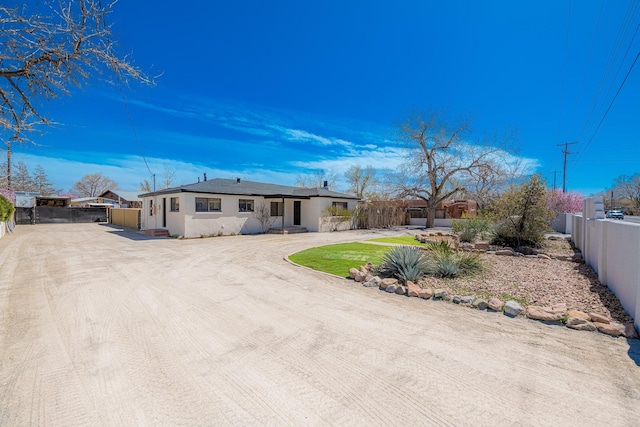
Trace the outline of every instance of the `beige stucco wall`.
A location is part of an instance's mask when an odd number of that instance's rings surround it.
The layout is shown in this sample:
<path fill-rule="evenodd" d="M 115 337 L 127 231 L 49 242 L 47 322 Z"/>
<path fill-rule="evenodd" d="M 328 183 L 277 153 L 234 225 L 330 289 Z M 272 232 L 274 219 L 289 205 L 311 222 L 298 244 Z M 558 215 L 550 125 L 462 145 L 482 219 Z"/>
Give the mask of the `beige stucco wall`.
<path fill-rule="evenodd" d="M 260 196 L 218 195 L 212 194 L 186 193 L 175 193 L 144 198 L 141 216 L 141 229 L 149 229 L 162 228 L 162 199 L 166 197 L 166 227 L 172 235 L 181 235 L 187 237 L 200 237 L 204 235 L 256 234 L 262 232 L 262 227 L 253 212 L 239 212 L 239 199 L 249 199 L 254 200 L 254 209 L 264 202 L 268 208 L 273 200 L 281 203 L 282 199 L 267 198 Z M 312 199 L 285 199 L 285 227 L 293 226 L 294 201 L 299 200 L 301 204 L 301 226 L 313 232 L 322 231 L 330 231 L 328 225 L 323 223 L 324 210 L 335 202 L 348 202 L 348 209 L 355 209 L 357 202 L 353 200 L 336 198 L 310 198 Z M 221 212 L 195 212 L 195 201 L 196 197 L 221 198 Z M 180 201 L 180 212 L 170 212 L 171 197 L 178 197 Z M 282 227 L 282 217 L 273 217 L 271 227 Z M 351 223 L 340 224 L 339 229 L 351 229 Z M 154 211 L 150 216 L 149 201 L 153 199 Z"/>

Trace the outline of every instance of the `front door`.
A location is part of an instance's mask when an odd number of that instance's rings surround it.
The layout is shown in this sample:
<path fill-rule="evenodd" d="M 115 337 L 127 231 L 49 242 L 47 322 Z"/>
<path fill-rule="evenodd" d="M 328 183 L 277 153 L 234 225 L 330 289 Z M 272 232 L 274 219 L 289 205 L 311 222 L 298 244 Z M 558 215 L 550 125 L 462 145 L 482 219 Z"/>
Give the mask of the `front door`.
<path fill-rule="evenodd" d="M 162 227 L 165 228 L 166 228 L 166 198 L 163 198 L 162 201 L 162 211 L 163 219 L 162 223 L 163 223 Z"/>
<path fill-rule="evenodd" d="M 296 227 L 297 226 L 301 225 L 301 201 L 294 201 L 294 216 L 293 223 Z"/>

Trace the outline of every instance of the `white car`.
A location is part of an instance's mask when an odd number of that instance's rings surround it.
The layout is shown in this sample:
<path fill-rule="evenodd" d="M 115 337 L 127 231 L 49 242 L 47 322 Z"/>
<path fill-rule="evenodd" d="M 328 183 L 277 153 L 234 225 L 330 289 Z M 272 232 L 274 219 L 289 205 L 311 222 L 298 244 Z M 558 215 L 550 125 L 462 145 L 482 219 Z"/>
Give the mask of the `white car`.
<path fill-rule="evenodd" d="M 624 218 L 624 216 L 621 210 L 608 210 L 606 214 L 606 218 L 617 219 L 623 220 Z"/>

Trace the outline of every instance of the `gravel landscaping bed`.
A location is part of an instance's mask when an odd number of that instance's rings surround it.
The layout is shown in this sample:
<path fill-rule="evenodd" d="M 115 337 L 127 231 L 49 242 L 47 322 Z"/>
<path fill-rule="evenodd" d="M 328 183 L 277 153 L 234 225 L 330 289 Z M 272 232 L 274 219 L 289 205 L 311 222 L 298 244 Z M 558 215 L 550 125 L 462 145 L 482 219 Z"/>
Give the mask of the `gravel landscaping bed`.
<path fill-rule="evenodd" d="M 487 266 L 486 271 L 473 277 L 450 279 L 424 278 L 420 283 L 420 287 L 446 290 L 449 295 L 470 295 L 486 298 L 494 296 L 504 301 L 511 299 L 518 301 L 523 305 L 549 306 L 560 303 L 566 303 L 567 309 L 601 314 L 623 324 L 633 320 L 622 307 L 617 297 L 605 286 L 598 281 L 596 273 L 587 265 L 566 260 L 554 259 L 553 257 L 570 257 L 575 254 L 569 243 L 563 240 L 546 241 L 546 246 L 539 252 L 549 255 L 552 259 L 534 258 L 519 256 L 499 256 L 489 253 L 481 254 Z"/>

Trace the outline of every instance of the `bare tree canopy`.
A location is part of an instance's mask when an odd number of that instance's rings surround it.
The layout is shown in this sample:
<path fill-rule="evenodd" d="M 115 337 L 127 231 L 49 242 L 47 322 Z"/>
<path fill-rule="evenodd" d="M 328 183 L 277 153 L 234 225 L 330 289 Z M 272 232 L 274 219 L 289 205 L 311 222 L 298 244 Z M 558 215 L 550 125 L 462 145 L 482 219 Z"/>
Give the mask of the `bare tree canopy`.
<path fill-rule="evenodd" d="M 613 189 L 617 194 L 618 197 L 628 199 L 632 206 L 634 211 L 640 210 L 640 173 L 637 173 L 631 176 L 627 175 L 621 175 L 614 180 L 614 185 Z"/>
<path fill-rule="evenodd" d="M 511 134 L 474 136 L 471 127 L 471 119 L 465 117 L 453 120 L 438 112 L 423 112 L 412 115 L 402 124 L 400 135 L 405 144 L 407 157 L 398 184 L 400 196 L 420 198 L 427 203 L 427 227 L 432 227 L 435 219 L 435 205 L 464 191 L 466 183 L 471 182 L 491 171 L 495 172 L 501 158 L 506 152 L 507 143 L 511 141 Z"/>
<path fill-rule="evenodd" d="M 351 165 L 345 173 L 345 178 L 350 186 L 348 190 L 349 193 L 353 194 L 362 199 L 367 198 L 373 198 L 375 186 L 377 185 L 376 170 L 371 166 L 363 168 L 357 165 Z"/>
<path fill-rule="evenodd" d="M 100 0 L 47 0 L 26 2 L 16 7 L 0 6 L 0 96 L 0 126 L 8 131 L 17 139 L 22 132 L 32 130 L 37 123 L 50 124 L 49 119 L 39 112 L 38 101 L 54 99 L 58 96 L 68 94 L 72 86 L 79 86 L 90 77 L 110 72 L 119 80 L 133 79 L 151 82 L 140 70 L 132 65 L 126 56 L 118 56 L 115 52 L 115 45 L 111 38 L 111 28 L 106 19 L 115 3 L 106 3 L 105 7 Z"/>
<path fill-rule="evenodd" d="M 108 190 L 112 190 L 118 187 L 117 183 L 109 178 L 104 176 L 99 173 L 95 173 L 93 174 L 88 174 L 82 177 L 82 179 L 74 184 L 73 191 L 80 197 L 95 197 Z"/>
<path fill-rule="evenodd" d="M 311 173 L 307 174 L 301 174 L 296 177 L 296 185 L 301 187 L 312 188 L 323 188 L 326 181 L 328 187 L 335 190 L 335 186 L 337 181 L 337 177 L 336 173 L 331 170 L 318 169 Z"/>

